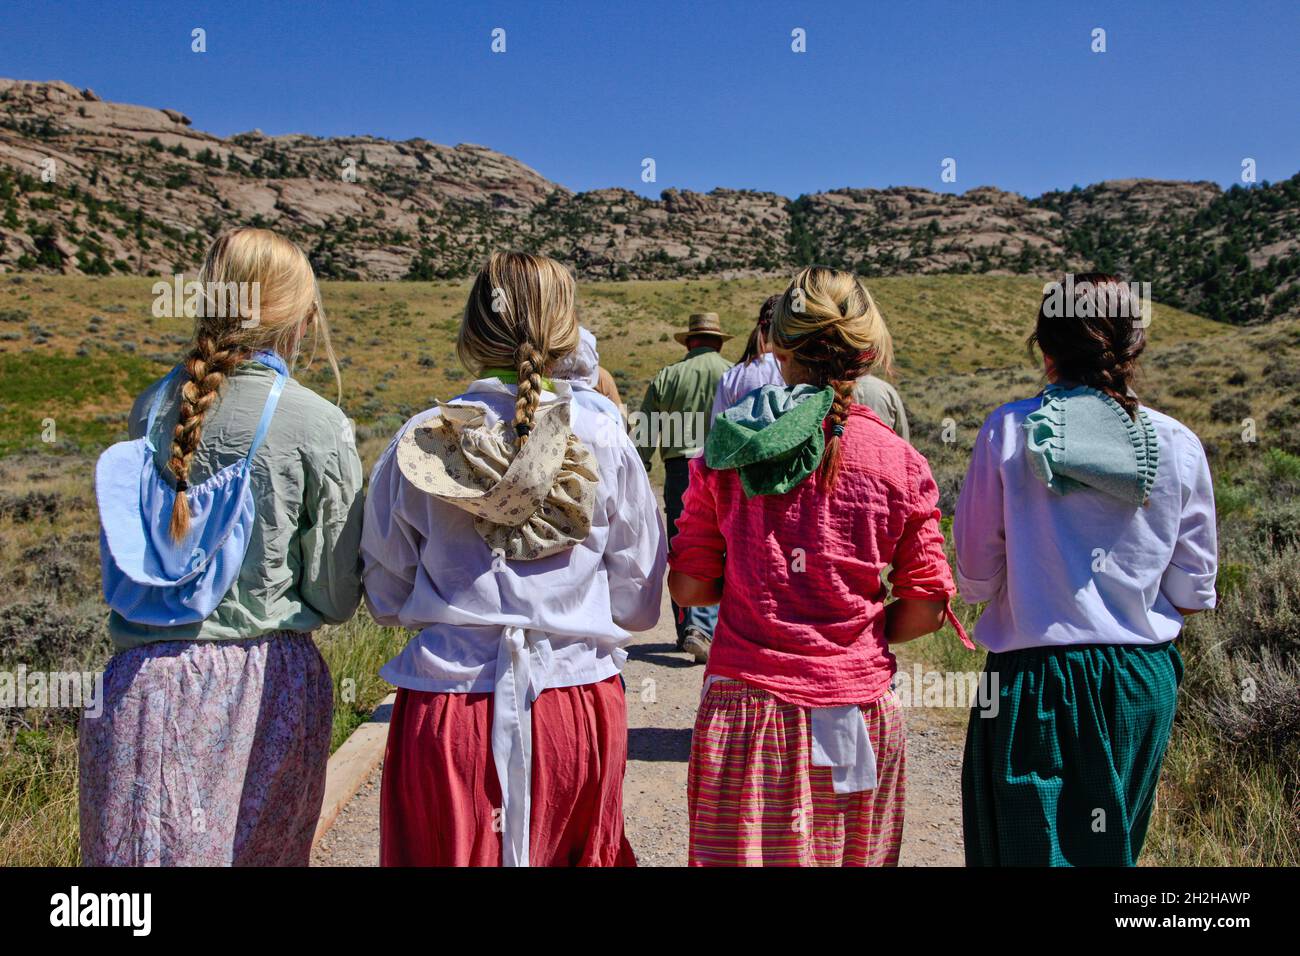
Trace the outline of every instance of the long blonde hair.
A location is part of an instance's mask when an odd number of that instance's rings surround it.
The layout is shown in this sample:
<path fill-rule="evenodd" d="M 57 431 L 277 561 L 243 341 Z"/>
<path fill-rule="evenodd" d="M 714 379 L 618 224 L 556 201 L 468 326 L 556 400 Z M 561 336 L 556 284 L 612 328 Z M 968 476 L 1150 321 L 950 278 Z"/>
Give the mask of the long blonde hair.
<path fill-rule="evenodd" d="M 801 269 L 775 305 L 771 325 L 772 346 L 789 354 L 810 376 L 814 384 L 833 387 L 836 395 L 827 419 L 832 429 L 821 464 L 822 487 L 828 489 L 834 485 L 840 466 L 840 436 L 852 402 L 854 386 L 859 378 L 874 371 L 893 372 L 893 339 L 870 293 L 855 275 L 820 266 Z"/>
<path fill-rule="evenodd" d="M 255 350 L 275 351 L 291 369 L 296 363 L 302 338 L 310 328 L 315 347 L 321 348 L 335 376 L 341 400 L 341 381 L 316 280 L 308 258 L 297 245 L 267 229 L 237 228 L 222 235 L 210 246 L 198 278 L 204 289 L 200 314 L 196 316 L 193 341 L 182 362 L 185 372 L 168 465 L 176 481 L 177 493 L 169 527 L 172 540 L 181 541 L 189 531 L 191 517 L 186 493 L 192 459 L 201 439 L 204 417 L 215 402 L 228 375 Z M 254 291 L 236 294 L 236 288 Z"/>
<path fill-rule="evenodd" d="M 574 278 L 558 261 L 547 257 L 518 252 L 494 253 L 477 276 L 469 294 L 457 340 L 457 356 L 469 372 L 478 375 L 491 368 L 515 369 L 518 381 L 514 426 L 520 443 L 526 442 L 542 392 L 542 374 L 561 358 L 573 352 L 580 342 Z"/>

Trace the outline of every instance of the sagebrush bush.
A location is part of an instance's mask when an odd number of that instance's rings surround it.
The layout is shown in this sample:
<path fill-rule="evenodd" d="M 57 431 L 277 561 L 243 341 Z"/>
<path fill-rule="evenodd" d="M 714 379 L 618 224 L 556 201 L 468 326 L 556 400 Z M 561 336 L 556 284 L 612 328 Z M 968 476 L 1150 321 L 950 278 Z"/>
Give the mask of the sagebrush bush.
<path fill-rule="evenodd" d="M 102 666 L 111 654 L 111 644 L 104 626 L 105 611 L 93 601 L 84 609 L 67 607 L 47 599 L 19 601 L 0 607 L 0 667 L 11 671 L 21 663 L 30 670 L 87 669 Z"/>
<path fill-rule="evenodd" d="M 1188 662 L 1183 703 L 1195 715 L 1205 717 L 1227 743 L 1278 763 L 1290 787 L 1300 783 L 1300 550 L 1294 546 L 1255 562 L 1246 572 L 1244 583 L 1214 611 L 1197 617 L 1185 630 L 1180 643 Z"/>
<path fill-rule="evenodd" d="M 1213 402 L 1210 408 L 1210 414 L 1212 419 L 1217 422 L 1236 423 L 1251 415 L 1251 406 L 1249 402 L 1238 396 L 1229 396 Z"/>
<path fill-rule="evenodd" d="M 57 492 L 29 491 L 21 494 L 7 493 L 0 493 L 0 518 L 9 517 L 20 524 L 42 519 L 54 521 L 68 502 Z"/>

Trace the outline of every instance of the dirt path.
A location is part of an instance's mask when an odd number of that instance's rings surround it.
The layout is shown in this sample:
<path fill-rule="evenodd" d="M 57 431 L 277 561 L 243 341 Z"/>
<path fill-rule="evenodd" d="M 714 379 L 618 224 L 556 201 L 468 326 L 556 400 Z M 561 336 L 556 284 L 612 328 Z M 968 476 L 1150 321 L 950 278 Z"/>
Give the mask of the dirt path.
<path fill-rule="evenodd" d="M 686 767 L 702 672 L 686 655 L 675 651 L 670 612 L 666 601 L 659 626 L 635 637 L 624 674 L 628 686 L 629 758 L 624 789 L 624 806 L 628 835 L 641 866 L 685 866 L 687 844 Z M 915 707 L 908 712 L 908 781 L 902 865 L 962 865 L 959 783 L 962 740 L 952 721 Z M 371 866 L 378 864 L 379 775 L 378 770 L 349 804 L 313 851 L 312 865 Z"/>

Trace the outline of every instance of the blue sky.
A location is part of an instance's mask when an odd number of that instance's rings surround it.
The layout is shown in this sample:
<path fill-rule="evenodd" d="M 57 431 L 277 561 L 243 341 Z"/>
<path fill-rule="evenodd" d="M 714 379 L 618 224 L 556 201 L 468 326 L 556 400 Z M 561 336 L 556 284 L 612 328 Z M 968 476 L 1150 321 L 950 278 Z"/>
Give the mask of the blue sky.
<path fill-rule="evenodd" d="M 201 129 L 226 135 L 257 127 L 268 133 L 357 134 L 483 144 L 513 156 L 575 191 L 620 185 L 655 197 L 663 188 L 755 188 L 791 195 L 845 186 L 915 185 L 954 192 L 988 184 L 1029 194 L 1127 176 L 1238 182 L 1243 157 L 1256 159 L 1260 179 L 1281 180 L 1300 170 L 1300 2 L 948 3 L 588 2 L 478 3 L 233 0 L 217 3 L 6 1 L 0 13 L 0 77 L 64 80 L 112 100 L 180 109 Z M 957 182 L 940 182 L 941 161 L 957 159 Z M 791 30 L 805 29 L 807 53 L 791 52 Z M 207 53 L 190 52 L 194 27 L 207 33 Z M 657 182 L 641 182 L 641 161 L 655 158 Z M 491 31 L 506 30 L 506 53 L 491 53 Z M 1091 32 L 1106 29 L 1106 53 L 1091 53 Z"/>

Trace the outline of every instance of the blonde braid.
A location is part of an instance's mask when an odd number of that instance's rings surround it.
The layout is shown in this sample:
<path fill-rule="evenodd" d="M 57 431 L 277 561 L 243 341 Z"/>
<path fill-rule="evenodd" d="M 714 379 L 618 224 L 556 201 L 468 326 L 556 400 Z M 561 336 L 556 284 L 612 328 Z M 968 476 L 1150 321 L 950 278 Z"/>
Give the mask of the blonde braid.
<path fill-rule="evenodd" d="M 494 253 L 480 271 L 470 291 L 457 338 L 457 353 L 463 365 L 476 375 L 493 368 L 515 368 L 518 377 L 514 424 L 520 445 L 526 442 L 543 392 L 542 376 L 558 361 L 573 353 L 579 344 L 579 328 L 575 301 L 576 287 L 572 275 L 558 262 L 548 257 L 517 253 Z"/>
<path fill-rule="evenodd" d="M 541 351 L 529 341 L 519 343 L 515 353 L 515 363 L 518 375 L 517 397 L 514 424 L 520 447 L 526 442 L 532 426 L 543 388 L 541 379 L 544 366 Z"/>
<path fill-rule="evenodd" d="M 169 532 L 173 541 L 181 541 L 189 533 L 191 518 L 187 497 L 188 479 L 192 460 L 201 439 L 204 417 L 215 401 L 226 378 L 239 362 L 243 353 L 227 336 L 215 335 L 208 329 L 200 326 L 193 347 L 184 360 L 187 379 L 181 387 L 178 417 L 171 444 L 171 455 L 168 466 L 175 479 L 177 491 L 169 524 Z"/>

